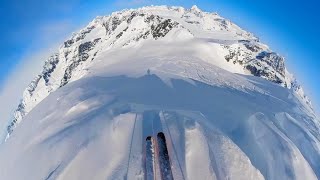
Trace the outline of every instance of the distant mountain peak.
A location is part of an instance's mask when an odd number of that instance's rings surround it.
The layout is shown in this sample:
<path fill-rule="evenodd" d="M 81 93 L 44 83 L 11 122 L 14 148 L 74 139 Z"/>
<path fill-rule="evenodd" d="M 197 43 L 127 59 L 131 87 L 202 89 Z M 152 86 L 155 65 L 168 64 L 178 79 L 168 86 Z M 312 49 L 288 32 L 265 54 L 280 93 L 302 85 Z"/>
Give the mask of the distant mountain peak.
<path fill-rule="evenodd" d="M 17 125 L 33 108 L 51 93 L 71 82 L 75 81 L 90 74 L 95 73 L 89 70 L 93 65 L 101 61 L 107 61 L 108 58 L 102 58 L 110 52 L 128 49 L 137 49 L 145 44 L 149 43 L 172 44 L 181 42 L 181 45 L 190 45 L 190 47 L 197 45 L 203 46 L 204 48 L 194 49 L 190 49 L 191 55 L 196 57 L 230 72 L 261 77 L 287 88 L 292 88 L 300 96 L 302 101 L 312 110 L 311 102 L 305 95 L 301 87 L 293 77 L 287 70 L 285 66 L 284 58 L 271 50 L 266 45 L 262 43 L 252 34 L 242 29 L 230 21 L 220 16 L 216 13 L 202 12 L 195 4 L 191 9 L 187 9 L 180 7 L 158 6 L 152 6 L 115 12 L 107 16 L 100 16 L 96 18 L 87 26 L 78 32 L 73 34 L 69 39 L 65 41 L 58 51 L 46 61 L 42 71 L 31 83 L 24 93 L 22 100 L 14 114 L 14 117 L 8 128 L 9 135 Z M 169 55 L 164 52 L 164 56 Z M 161 46 L 155 46 L 156 49 Z"/>
<path fill-rule="evenodd" d="M 228 20 L 215 13 L 202 12 L 197 8 L 187 9 L 180 7 L 150 6 L 137 9 L 122 10 L 107 16 L 97 17 L 81 30 L 66 40 L 57 51 L 44 62 L 43 70 L 34 79 L 26 89 L 9 126 L 7 140 L 0 148 L 0 179 L 20 180 L 25 179 L 174 179 L 246 179 L 250 180 L 275 179 L 301 179 L 311 180 L 320 178 L 320 118 L 314 114 L 311 103 L 294 77 L 285 66 L 285 58 L 273 51 L 256 37 Z"/>
<path fill-rule="evenodd" d="M 191 8 L 191 10 L 198 12 L 201 12 L 201 10 L 199 9 L 197 5 L 193 5 Z"/>

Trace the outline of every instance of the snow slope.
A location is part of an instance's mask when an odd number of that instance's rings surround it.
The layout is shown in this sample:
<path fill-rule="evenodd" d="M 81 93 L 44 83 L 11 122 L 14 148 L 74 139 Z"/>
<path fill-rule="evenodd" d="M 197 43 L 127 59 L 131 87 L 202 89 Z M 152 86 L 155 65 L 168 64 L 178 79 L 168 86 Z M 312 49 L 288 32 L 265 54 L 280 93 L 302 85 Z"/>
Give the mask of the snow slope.
<path fill-rule="evenodd" d="M 34 107 L 51 93 L 70 82 L 80 79 L 90 73 L 89 68 L 103 59 L 103 66 L 112 65 L 115 61 L 109 57 L 106 61 L 106 56 L 120 50 L 133 49 L 138 46 L 144 45 L 152 43 L 161 41 L 159 47 L 154 47 L 152 52 L 159 56 L 172 56 L 186 54 L 186 58 L 190 55 L 226 70 L 235 73 L 258 76 L 279 84 L 282 86 L 292 90 L 299 95 L 301 102 L 305 104 L 313 111 L 310 100 L 305 95 L 302 88 L 291 74 L 287 70 L 284 63 L 284 58 L 271 50 L 250 33 L 245 31 L 230 21 L 220 16 L 216 13 L 211 13 L 203 12 L 195 6 L 190 9 L 186 9 L 179 7 L 154 6 L 137 9 L 131 9 L 113 13 L 109 16 L 97 17 L 86 27 L 79 32 L 74 34 L 70 39 L 66 40 L 57 53 L 51 56 L 45 63 L 43 70 L 31 83 L 24 93 L 22 100 L 14 114 L 14 116 L 7 129 L 9 135 L 14 129 Z M 162 48 L 170 51 L 162 53 Z M 175 44 L 172 42 L 181 42 Z"/>
<path fill-rule="evenodd" d="M 0 146 L 0 179 L 18 180 L 23 179 L 144 179 L 145 175 L 144 161 L 145 139 L 152 134 L 155 138 L 158 132 L 165 133 L 174 179 L 320 179 L 320 119 L 315 116 L 306 99 L 287 83 L 292 81 L 282 65 L 281 57 L 277 56 L 252 36 L 228 21 L 211 21 L 217 14 L 205 13 L 194 7 L 190 10 L 176 7 L 147 7 L 137 10 L 127 10 L 105 17 L 98 18 L 87 27 L 95 27 L 88 33 L 81 32 L 76 34 L 61 47 L 58 54 L 52 57 L 46 64 L 45 70 L 32 84 L 27 91 L 21 109 L 15 114 L 21 118 L 5 143 Z M 252 52 L 250 56 L 256 56 L 249 61 L 244 60 L 240 64 L 240 55 L 236 58 L 228 52 L 233 47 L 240 48 L 239 53 Z M 254 43 L 261 49 L 255 52 L 255 46 L 247 48 L 246 43 Z M 256 68 L 256 77 L 245 65 Z M 158 21 L 156 16 L 146 14 L 157 14 L 163 18 Z M 140 12 L 131 19 L 132 12 Z M 118 35 L 122 32 L 121 37 L 113 39 Z M 167 20 L 169 11 L 171 20 Z M 214 29 L 221 25 L 223 29 Z M 149 33 L 144 37 L 139 35 Z"/>
<path fill-rule="evenodd" d="M 118 76 L 93 76 L 71 83 L 51 94 L 36 107 L 17 128 L 9 139 L 0 149 L 0 177 L 4 179 L 114 179 L 122 178 L 135 179 L 143 179 L 144 175 L 143 166 L 143 151 L 145 138 L 149 135 L 154 135 L 161 131 L 167 136 L 169 153 L 173 163 L 173 172 L 176 179 L 237 179 L 316 179 L 319 174 L 320 145 L 319 140 L 319 121 L 308 115 L 292 92 L 277 85 L 261 79 L 237 75 L 224 71 L 219 72 L 225 76 L 238 79 L 251 85 L 256 88 L 244 90 L 225 86 L 209 85 L 203 82 L 184 78 L 176 75 L 169 82 L 167 73 L 153 73 L 147 74 L 138 77 Z M 256 91 L 254 89 L 268 89 L 269 93 Z M 200 75 L 206 76 L 206 71 L 198 69 Z"/>

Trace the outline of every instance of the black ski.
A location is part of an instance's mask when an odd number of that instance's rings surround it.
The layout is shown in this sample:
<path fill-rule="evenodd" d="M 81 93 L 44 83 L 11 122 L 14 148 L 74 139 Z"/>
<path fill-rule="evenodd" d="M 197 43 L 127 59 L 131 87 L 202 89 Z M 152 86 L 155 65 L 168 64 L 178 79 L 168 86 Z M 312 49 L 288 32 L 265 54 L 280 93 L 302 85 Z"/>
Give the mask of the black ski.
<path fill-rule="evenodd" d="M 153 160 L 155 159 L 154 152 L 154 139 L 150 136 L 149 135 L 146 139 L 146 153 L 145 168 L 146 172 L 145 173 L 146 180 L 154 180 L 155 175 L 154 166 L 155 161 Z"/>
<path fill-rule="evenodd" d="M 169 155 L 166 143 L 166 139 L 164 133 L 160 132 L 157 136 L 158 154 L 159 163 L 161 175 L 161 179 L 164 180 L 173 180 L 172 170 L 171 169 L 171 165 L 169 157 Z"/>

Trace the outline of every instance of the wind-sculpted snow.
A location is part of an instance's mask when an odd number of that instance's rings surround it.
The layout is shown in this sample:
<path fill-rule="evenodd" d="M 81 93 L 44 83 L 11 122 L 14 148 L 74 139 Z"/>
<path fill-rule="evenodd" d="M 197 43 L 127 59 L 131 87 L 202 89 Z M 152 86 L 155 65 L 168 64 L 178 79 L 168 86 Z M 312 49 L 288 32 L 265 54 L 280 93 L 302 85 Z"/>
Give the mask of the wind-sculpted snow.
<path fill-rule="evenodd" d="M 26 90 L 12 121 L 7 130 L 11 137 L 0 147 L 0 179 L 143 179 L 145 175 L 145 141 L 148 136 L 156 137 L 158 132 L 164 132 L 172 173 L 174 179 L 242 179 L 320 179 L 320 123 L 301 87 L 287 70 L 284 63 L 284 58 L 273 52 L 252 35 L 215 13 L 205 13 L 195 7 L 189 9 L 161 6 L 116 12 L 108 16 L 98 17 L 78 33 L 73 34 L 61 47 L 58 52 L 47 60 L 43 70 L 32 82 Z M 157 170 L 153 176 L 159 178 L 161 174 Z M 155 170 L 161 168 L 156 164 Z"/>
<path fill-rule="evenodd" d="M 170 74 L 150 72 L 143 75 L 134 77 L 122 76 L 91 76 L 68 84 L 50 95 L 31 111 L 16 129 L 8 140 L 0 149 L 0 179 L 71 179 L 144 179 L 143 149 L 146 137 L 161 131 L 166 135 L 169 156 L 172 163 L 172 172 L 175 179 L 244 179 L 318 179 L 320 174 L 318 163 L 320 157 L 319 144 L 319 131 L 310 131 L 314 128 L 319 130 L 319 121 L 313 117 L 309 116 L 307 109 L 301 109 L 300 102 L 294 94 L 289 90 L 265 80 L 258 78 L 233 74 L 226 71 L 220 71 L 231 79 L 238 78 L 256 88 L 244 90 L 224 86 L 210 85 L 200 81 L 176 75 L 170 78 Z M 260 89 L 265 91 L 255 91 Z"/>
<path fill-rule="evenodd" d="M 71 82 L 82 78 L 91 73 L 90 67 L 95 66 L 99 61 L 103 60 L 104 67 L 117 61 L 117 59 L 112 59 L 107 56 L 110 53 L 121 51 L 122 56 L 137 59 L 134 57 L 126 56 L 127 52 L 122 50 L 140 51 L 142 46 L 145 48 L 154 50 L 160 56 L 180 56 L 182 55 L 174 50 L 182 47 L 173 47 L 174 42 L 179 42 L 188 41 L 188 44 L 180 43 L 183 47 L 189 46 L 197 49 L 197 58 L 231 72 L 241 74 L 258 76 L 279 84 L 296 92 L 301 98 L 299 99 L 311 109 L 312 107 L 310 100 L 305 95 L 302 88 L 293 77 L 286 69 L 284 62 L 284 58 L 271 50 L 250 33 L 245 31 L 230 21 L 220 16 L 216 13 L 210 13 L 204 12 L 195 6 L 190 9 L 185 9 L 181 7 L 152 6 L 138 9 L 132 9 L 115 12 L 108 16 L 102 16 L 95 19 L 79 32 L 73 34 L 71 38 L 65 41 L 57 53 L 56 53 L 45 62 L 44 69 L 35 79 L 24 92 L 22 100 L 14 114 L 14 118 L 8 127 L 8 134 L 10 134 L 13 130 L 34 107 L 51 93 Z M 172 49 L 168 52 L 157 46 L 164 46 L 171 45 Z M 187 71 L 193 71 L 191 67 L 186 69 L 185 75 L 188 76 Z M 150 56 L 150 54 L 143 54 L 139 53 L 139 55 Z M 155 46 L 151 46 L 149 42 L 153 42 Z"/>

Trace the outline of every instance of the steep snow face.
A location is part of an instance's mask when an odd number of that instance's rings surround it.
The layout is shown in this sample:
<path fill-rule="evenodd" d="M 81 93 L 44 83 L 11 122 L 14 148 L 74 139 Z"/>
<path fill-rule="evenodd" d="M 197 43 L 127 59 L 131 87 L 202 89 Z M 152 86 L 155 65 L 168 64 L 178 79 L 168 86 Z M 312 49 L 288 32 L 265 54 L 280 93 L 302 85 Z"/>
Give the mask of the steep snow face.
<path fill-rule="evenodd" d="M 156 137 L 159 132 L 163 132 L 167 140 L 167 147 L 174 179 L 253 179 L 316 179 L 320 177 L 320 145 L 319 120 L 312 116 L 291 91 L 276 84 L 257 77 L 235 74 L 229 72 L 198 59 L 190 56 L 184 60 L 180 58 L 158 57 L 139 59 L 119 59 L 108 69 L 100 64 L 89 69 L 90 75 L 68 84 L 52 93 L 35 107 L 19 125 L 0 149 L 0 179 L 18 180 L 23 179 L 66 179 L 70 180 L 93 179 L 144 179 L 146 171 L 145 165 L 146 137 L 151 136 Z M 114 53 L 107 57 L 117 58 Z M 124 51 L 118 52 L 120 57 Z"/>
<path fill-rule="evenodd" d="M 98 64 L 105 68 L 110 67 L 118 61 L 122 59 L 121 55 L 125 57 L 143 61 L 144 58 L 160 57 L 172 57 L 176 60 L 183 60 L 183 63 L 189 62 L 188 56 L 195 58 L 233 73 L 258 76 L 279 84 L 292 90 L 300 96 L 300 101 L 305 104 L 312 112 L 312 106 L 302 89 L 286 69 L 284 63 L 284 58 L 273 52 L 250 33 L 246 32 L 236 25 L 215 13 L 202 12 L 198 7 L 187 9 L 179 7 L 153 6 L 116 12 L 108 16 L 98 17 L 82 30 L 76 33 L 61 46 L 58 52 L 49 58 L 45 63 L 43 71 L 36 77 L 25 91 L 22 100 L 14 114 L 14 117 L 7 130 L 10 135 L 13 130 L 34 107 L 51 93 L 71 82 L 94 73 L 93 69 L 98 68 Z M 192 66 L 201 66 L 197 64 L 189 64 L 190 66 L 183 69 L 179 73 L 186 77 L 192 77 L 198 79 L 204 79 L 198 76 Z M 168 69 L 176 62 L 167 62 Z M 130 67 L 131 63 L 122 65 Z M 111 67 L 109 71 L 115 71 Z M 116 53 L 118 51 L 123 54 Z M 209 79 L 205 81 L 213 81 Z"/>
<path fill-rule="evenodd" d="M 164 132 L 173 179 L 320 179 L 320 122 L 308 105 L 302 89 L 294 80 L 285 67 L 283 58 L 271 51 L 254 37 L 229 21 L 222 18 L 216 14 L 203 12 L 194 6 L 190 10 L 182 8 L 161 6 L 121 11 L 105 17 L 98 17 L 85 28 L 64 43 L 56 54 L 50 57 L 45 63 L 43 72 L 37 76 L 24 93 L 24 98 L 15 114 L 15 119 L 8 128 L 11 137 L 0 147 L 0 179 L 18 180 L 23 179 L 144 179 L 146 175 L 146 137 L 151 136 L 156 137 L 159 132 Z M 155 171 L 154 177 L 160 178 L 159 171 Z M 155 169 L 159 169 L 159 165 L 155 165 Z"/>

